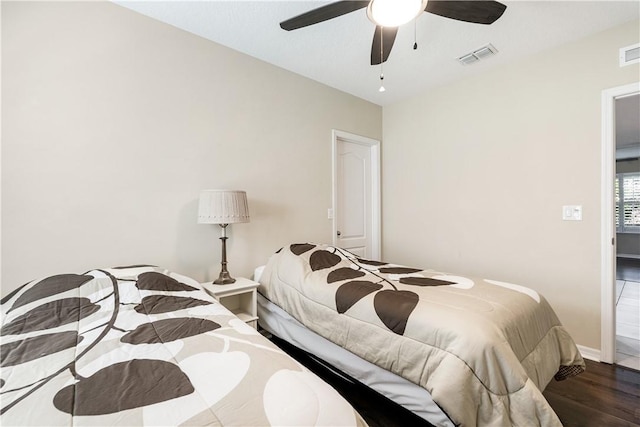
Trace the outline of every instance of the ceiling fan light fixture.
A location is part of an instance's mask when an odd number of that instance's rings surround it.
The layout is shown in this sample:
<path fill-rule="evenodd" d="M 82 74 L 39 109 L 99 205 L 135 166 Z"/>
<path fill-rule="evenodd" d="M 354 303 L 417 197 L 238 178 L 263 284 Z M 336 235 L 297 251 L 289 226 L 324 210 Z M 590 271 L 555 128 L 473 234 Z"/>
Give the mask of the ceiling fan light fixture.
<path fill-rule="evenodd" d="M 377 25 L 384 27 L 397 27 L 410 21 L 416 17 L 425 10 L 427 0 L 372 0 L 367 7 L 367 15 L 370 20 Z"/>

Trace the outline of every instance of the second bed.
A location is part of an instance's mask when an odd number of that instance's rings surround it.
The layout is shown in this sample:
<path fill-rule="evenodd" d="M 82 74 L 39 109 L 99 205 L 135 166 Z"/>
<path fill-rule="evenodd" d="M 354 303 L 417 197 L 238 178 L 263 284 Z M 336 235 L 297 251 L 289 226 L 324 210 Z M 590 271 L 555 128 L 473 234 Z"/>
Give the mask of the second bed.
<path fill-rule="evenodd" d="M 339 248 L 306 243 L 288 245 L 272 256 L 263 270 L 257 269 L 255 278 L 260 282 L 259 317 L 261 326 L 275 335 L 313 354 L 438 426 L 525 425 L 560 426 L 561 422 L 541 394 L 552 377 L 560 380 L 584 371 L 584 362 L 575 344 L 544 297 L 529 288 L 503 282 L 465 277 L 359 258 Z"/>

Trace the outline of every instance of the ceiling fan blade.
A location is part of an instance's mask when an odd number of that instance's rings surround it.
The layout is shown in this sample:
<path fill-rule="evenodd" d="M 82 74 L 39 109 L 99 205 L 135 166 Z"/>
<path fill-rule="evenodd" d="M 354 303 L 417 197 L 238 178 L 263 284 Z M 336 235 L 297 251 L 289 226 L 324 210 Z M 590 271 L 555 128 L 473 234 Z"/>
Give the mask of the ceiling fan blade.
<path fill-rule="evenodd" d="M 371 65 L 377 65 L 387 60 L 393 46 L 397 33 L 398 27 L 388 27 L 376 26 L 373 39 L 371 53 Z"/>
<path fill-rule="evenodd" d="M 425 9 L 425 11 L 441 16 L 457 20 L 474 23 L 483 24 L 491 24 L 501 17 L 507 6 L 496 1 L 472 0 L 468 1 L 458 0 L 454 1 L 446 0 L 429 0 Z"/>
<path fill-rule="evenodd" d="M 344 0 L 328 4 L 324 6 L 317 8 L 281 22 L 280 27 L 285 30 L 289 31 L 301 28 L 329 20 L 369 6 L 369 1 L 360 1 Z"/>

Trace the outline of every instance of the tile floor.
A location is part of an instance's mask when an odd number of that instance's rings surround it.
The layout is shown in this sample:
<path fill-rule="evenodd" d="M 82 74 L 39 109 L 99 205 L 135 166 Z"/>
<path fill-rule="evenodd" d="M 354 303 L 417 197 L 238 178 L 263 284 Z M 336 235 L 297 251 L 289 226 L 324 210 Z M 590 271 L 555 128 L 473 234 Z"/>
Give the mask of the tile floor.
<path fill-rule="evenodd" d="M 620 365 L 640 370 L 640 282 L 620 279 L 616 281 L 617 288 L 616 299 L 616 363 Z"/>

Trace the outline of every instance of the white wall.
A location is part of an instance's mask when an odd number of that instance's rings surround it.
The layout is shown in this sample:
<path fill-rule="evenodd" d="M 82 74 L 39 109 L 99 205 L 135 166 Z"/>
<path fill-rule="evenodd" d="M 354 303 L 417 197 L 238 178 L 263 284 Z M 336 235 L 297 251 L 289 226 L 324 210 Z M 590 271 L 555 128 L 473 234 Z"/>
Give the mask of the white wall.
<path fill-rule="evenodd" d="M 383 109 L 383 251 L 386 259 L 419 267 L 509 281 L 532 287 L 545 295 L 578 343 L 593 348 L 600 348 L 600 200 L 601 90 L 640 80 L 638 64 L 621 68 L 618 64 L 618 49 L 638 42 L 640 23 L 636 21 L 457 83 L 421 94 L 410 100 Z M 583 204 L 583 222 L 569 222 L 561 220 L 561 206 Z"/>
<path fill-rule="evenodd" d="M 2 294 L 43 275 L 136 263 L 157 264 L 202 280 L 214 278 L 219 273 L 220 247 L 218 226 L 196 224 L 197 200 L 201 188 L 226 188 L 247 190 L 252 222 L 230 226 L 229 269 L 233 276 L 246 276 L 282 245 L 297 241 L 330 241 L 332 227 L 325 214 L 331 202 L 331 132 L 333 128 L 381 139 L 382 108 L 107 2 L 2 2 Z"/>

